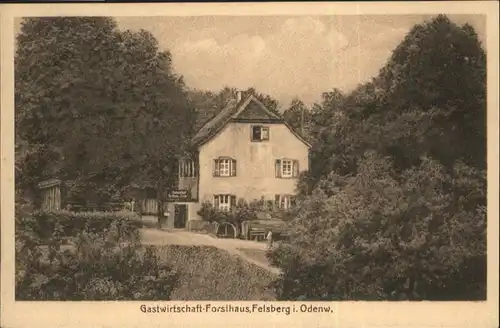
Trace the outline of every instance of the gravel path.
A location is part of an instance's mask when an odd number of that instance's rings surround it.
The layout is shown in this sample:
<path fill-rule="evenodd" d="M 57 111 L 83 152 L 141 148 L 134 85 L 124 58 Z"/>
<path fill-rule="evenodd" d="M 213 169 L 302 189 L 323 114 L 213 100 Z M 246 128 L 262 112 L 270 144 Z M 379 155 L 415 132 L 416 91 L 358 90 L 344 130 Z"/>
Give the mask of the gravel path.
<path fill-rule="evenodd" d="M 266 251 L 266 244 L 258 242 L 235 239 L 218 239 L 207 235 L 190 232 L 183 230 L 178 230 L 174 229 L 170 230 L 159 230 L 151 228 L 143 228 L 141 231 L 141 240 L 144 245 L 184 245 L 207 246 L 213 246 L 226 251 L 232 254 L 237 255 L 248 262 L 265 269 L 275 274 L 279 274 L 280 270 L 265 263 L 251 257 L 239 250 L 241 248 L 262 251 Z"/>

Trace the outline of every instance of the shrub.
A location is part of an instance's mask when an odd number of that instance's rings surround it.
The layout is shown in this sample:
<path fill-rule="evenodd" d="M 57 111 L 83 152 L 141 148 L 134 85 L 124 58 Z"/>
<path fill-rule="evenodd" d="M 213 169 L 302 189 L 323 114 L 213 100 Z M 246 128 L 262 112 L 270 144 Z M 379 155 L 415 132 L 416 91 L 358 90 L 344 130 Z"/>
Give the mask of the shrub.
<path fill-rule="evenodd" d="M 319 187 L 303 202 L 296 218 L 290 221 L 290 239 L 280 244 L 268 254 L 272 264 L 282 269 L 284 275 L 277 281 L 276 288 L 280 299 L 293 300 L 300 299 L 383 300 L 484 300 L 486 296 L 486 243 L 485 174 L 461 163 L 456 164 L 453 172 L 447 173 L 441 164 L 423 157 L 420 166 L 409 169 L 397 175 L 390 161 L 370 152 L 360 162 L 357 176 L 330 179 L 332 193 L 328 195 Z"/>
<path fill-rule="evenodd" d="M 221 212 L 215 209 L 212 203 L 211 203 L 207 201 L 202 203 L 201 208 L 197 213 L 203 220 L 211 223 L 212 222 L 216 222 L 220 221 L 219 217 L 221 213 Z"/>
<path fill-rule="evenodd" d="M 31 238 L 37 239 L 42 245 L 52 240 L 62 241 L 71 239 L 83 232 L 95 234 L 106 235 L 110 233 L 114 233 L 118 241 L 137 240 L 139 237 L 138 229 L 143 226 L 138 215 L 131 212 L 82 212 L 78 213 L 66 211 L 36 211 L 31 214 L 18 215 L 16 218 L 16 234 L 21 235 L 31 234 Z"/>
<path fill-rule="evenodd" d="M 74 244 L 70 247 L 54 243 L 46 247 L 30 247 L 30 243 L 21 238 L 16 239 L 16 300 L 156 300 L 169 300 L 172 291 L 175 287 L 179 277 L 168 265 L 160 263 L 153 247 L 144 248 L 137 241 L 123 245 L 117 245 L 114 237 L 82 232 L 74 240 Z"/>
<path fill-rule="evenodd" d="M 257 201 L 247 202 L 243 199 L 239 199 L 235 207 L 232 212 L 233 217 L 233 221 L 239 225 L 241 225 L 241 222 L 248 220 L 255 220 L 258 218 L 258 214 L 264 212 L 264 214 L 267 210 L 264 205 L 261 201 Z"/>

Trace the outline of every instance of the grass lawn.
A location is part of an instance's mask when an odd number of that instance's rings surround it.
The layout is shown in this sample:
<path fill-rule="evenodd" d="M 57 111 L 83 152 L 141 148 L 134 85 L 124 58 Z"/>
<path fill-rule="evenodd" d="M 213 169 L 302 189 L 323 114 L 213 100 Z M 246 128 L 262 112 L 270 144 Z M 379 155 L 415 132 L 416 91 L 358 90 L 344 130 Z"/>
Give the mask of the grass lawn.
<path fill-rule="evenodd" d="M 180 280 L 171 297 L 172 300 L 261 300 L 275 300 L 275 294 L 267 287 L 276 277 L 271 273 L 259 267 L 245 261 L 234 255 L 210 246 L 191 246 L 169 245 L 158 247 L 158 254 L 161 260 L 169 264 L 180 273 Z"/>

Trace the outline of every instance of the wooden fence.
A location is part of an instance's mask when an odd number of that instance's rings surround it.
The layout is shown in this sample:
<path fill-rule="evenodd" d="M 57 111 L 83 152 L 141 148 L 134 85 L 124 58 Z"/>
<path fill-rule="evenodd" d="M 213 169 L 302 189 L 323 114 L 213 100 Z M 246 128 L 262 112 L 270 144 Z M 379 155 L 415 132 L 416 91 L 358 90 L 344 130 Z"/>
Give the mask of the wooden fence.
<path fill-rule="evenodd" d="M 147 215 L 157 215 L 158 211 L 158 205 L 157 201 L 154 197 L 154 195 L 146 195 L 147 199 L 138 200 L 132 208 L 130 208 L 130 204 L 126 203 L 108 203 L 104 204 L 76 203 L 67 202 L 63 199 L 65 194 L 64 189 L 65 185 L 60 179 L 50 179 L 40 182 L 38 185 L 42 197 L 41 208 L 44 210 L 60 210 L 64 208 L 75 211 L 114 211 L 121 210 L 126 208 Z"/>

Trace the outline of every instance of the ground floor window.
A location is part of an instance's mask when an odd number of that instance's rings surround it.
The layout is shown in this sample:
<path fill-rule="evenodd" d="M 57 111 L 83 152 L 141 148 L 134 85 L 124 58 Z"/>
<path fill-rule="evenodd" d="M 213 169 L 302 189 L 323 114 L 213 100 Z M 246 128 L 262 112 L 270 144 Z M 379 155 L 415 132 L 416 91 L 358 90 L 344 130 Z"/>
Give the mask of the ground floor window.
<path fill-rule="evenodd" d="M 277 208 L 284 209 L 290 209 L 295 203 L 295 197 L 292 195 L 275 195 L 275 205 Z"/>
<path fill-rule="evenodd" d="M 229 211 L 232 207 L 236 205 L 236 197 L 235 195 L 225 194 L 220 194 L 218 195 L 214 195 L 213 204 L 216 209 L 223 211 Z"/>

